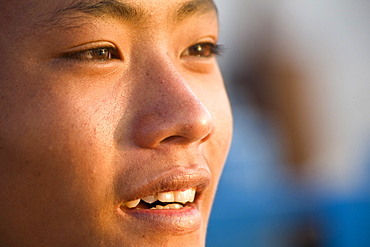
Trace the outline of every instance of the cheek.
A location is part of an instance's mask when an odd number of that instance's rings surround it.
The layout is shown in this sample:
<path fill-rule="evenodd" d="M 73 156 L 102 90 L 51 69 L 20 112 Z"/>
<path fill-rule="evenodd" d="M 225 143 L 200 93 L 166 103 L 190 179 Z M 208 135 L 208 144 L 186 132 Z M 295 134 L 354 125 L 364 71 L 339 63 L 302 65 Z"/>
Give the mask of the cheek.
<path fill-rule="evenodd" d="M 205 215 L 204 222 L 208 222 L 209 213 L 210 213 L 214 198 L 225 161 L 231 144 L 232 128 L 232 118 L 228 98 L 221 83 L 217 89 L 208 94 L 207 100 L 204 101 L 212 115 L 215 126 L 214 133 L 208 141 L 202 144 L 204 154 L 212 174 L 212 182 L 209 189 L 205 192 L 207 196 L 205 196 L 206 205 L 203 215 Z"/>
<path fill-rule="evenodd" d="M 222 163 L 226 158 L 229 148 L 231 142 L 232 130 L 232 115 L 229 101 L 228 97 L 223 81 L 222 76 L 217 69 L 214 74 L 208 78 L 203 80 L 199 85 L 207 85 L 205 86 L 201 86 L 197 94 L 201 100 L 210 112 L 212 116 L 215 125 L 213 137 L 211 139 L 210 143 L 212 144 L 214 153 L 220 157 Z"/>
<path fill-rule="evenodd" d="M 111 219 L 112 215 L 108 213 L 113 211 L 114 200 L 113 185 L 113 169 L 109 166 L 112 155 L 114 121 L 115 117 L 114 108 L 107 98 L 98 100 L 88 93 L 82 95 L 53 88 L 41 87 L 37 92 L 33 91 L 31 86 L 23 85 L 9 94 L 13 97 L 2 98 L 1 104 L 2 116 L 0 120 L 0 185 L 2 189 L 0 193 L 0 200 L 4 202 L 1 206 L 0 222 L 15 222 L 13 232 L 45 231 L 51 234 L 72 236 L 77 232 L 91 232 L 91 230 L 74 229 L 79 225 L 79 221 L 83 221 L 86 228 L 102 227 L 104 221 Z M 0 227 L 0 233 L 7 230 Z M 79 107 L 82 105 L 90 105 L 90 107 Z M 32 85 L 32 79 L 27 82 Z M 46 225 L 50 229 L 44 229 Z M 8 224 L 9 229 L 13 228 Z"/>
<path fill-rule="evenodd" d="M 213 77 L 202 80 L 204 86 L 204 81 L 209 82 L 206 90 L 203 87 L 198 94 L 202 101 L 210 112 L 213 118 L 215 126 L 213 135 L 208 141 L 204 143 L 204 151 L 213 175 L 213 179 L 216 187 L 220 176 L 230 147 L 232 134 L 232 115 L 228 98 L 221 75 L 218 73 L 214 73 Z"/>
<path fill-rule="evenodd" d="M 212 137 L 209 141 L 207 148 L 205 150 L 205 154 L 208 160 L 210 160 L 209 165 L 217 184 L 221 174 L 230 146 L 231 142 L 232 130 L 232 120 L 230 108 L 227 100 L 223 101 L 219 100 L 221 99 L 219 96 L 218 100 L 219 104 L 223 104 L 223 106 L 216 109 L 213 113 L 215 124 L 215 130 Z"/>

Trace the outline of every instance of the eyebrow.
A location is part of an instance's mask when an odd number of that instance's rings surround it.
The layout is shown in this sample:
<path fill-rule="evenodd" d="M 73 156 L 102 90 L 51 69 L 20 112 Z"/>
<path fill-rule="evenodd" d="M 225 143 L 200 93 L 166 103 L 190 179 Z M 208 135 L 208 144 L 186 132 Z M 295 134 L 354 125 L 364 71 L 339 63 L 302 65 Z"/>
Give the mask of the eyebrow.
<path fill-rule="evenodd" d="M 128 22 L 144 22 L 148 20 L 149 14 L 139 5 L 133 5 L 115 0 L 102 0 L 98 1 L 84 0 L 78 0 L 71 2 L 67 7 L 59 8 L 52 12 L 52 15 L 47 22 L 52 25 L 63 25 L 74 26 L 81 16 L 75 14 L 82 13 L 101 18 L 110 18 L 117 19 Z M 213 0 L 191 0 L 181 4 L 175 13 L 173 18 L 174 22 L 179 22 L 191 16 L 204 14 L 213 11 L 217 13 L 216 5 L 214 4 Z"/>
<path fill-rule="evenodd" d="M 205 14 L 205 13 L 213 11 L 217 13 L 217 9 L 215 3 L 211 0 L 192 0 L 194 1 L 189 1 L 184 3 L 178 10 L 176 15 L 175 16 L 175 21 L 180 21 L 195 14 Z"/>
<path fill-rule="evenodd" d="M 83 13 L 98 17 L 109 17 L 117 19 L 122 19 L 126 21 L 139 21 L 144 15 L 144 10 L 138 6 L 132 6 L 128 4 L 120 2 L 116 0 L 102 0 L 98 1 L 84 0 L 74 1 L 69 5 L 63 8 L 58 9 L 53 13 L 54 17 L 62 17 L 62 19 L 64 15 L 71 15 L 81 13 Z"/>

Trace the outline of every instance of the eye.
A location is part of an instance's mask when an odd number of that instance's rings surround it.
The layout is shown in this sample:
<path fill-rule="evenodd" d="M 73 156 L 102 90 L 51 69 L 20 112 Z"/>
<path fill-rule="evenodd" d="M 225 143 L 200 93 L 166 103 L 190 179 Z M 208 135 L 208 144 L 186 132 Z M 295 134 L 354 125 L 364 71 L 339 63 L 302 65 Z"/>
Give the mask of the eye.
<path fill-rule="evenodd" d="M 105 61 L 107 60 L 120 59 L 119 53 L 117 49 L 113 47 L 98 47 L 100 48 L 95 48 L 87 50 L 81 51 L 71 52 L 64 55 L 62 56 L 68 59 L 81 60 L 88 60 L 86 61 L 92 60 Z"/>
<path fill-rule="evenodd" d="M 200 43 L 191 46 L 186 49 L 182 56 L 191 56 L 207 58 L 212 56 L 215 55 L 220 55 L 222 47 L 219 45 L 211 43 Z"/>

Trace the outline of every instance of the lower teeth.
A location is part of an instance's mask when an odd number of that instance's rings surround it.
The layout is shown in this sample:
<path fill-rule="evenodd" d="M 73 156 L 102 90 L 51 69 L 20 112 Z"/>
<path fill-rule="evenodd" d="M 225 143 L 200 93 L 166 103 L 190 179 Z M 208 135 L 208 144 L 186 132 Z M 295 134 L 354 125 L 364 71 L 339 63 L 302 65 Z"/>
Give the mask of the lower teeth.
<path fill-rule="evenodd" d="M 179 209 L 183 208 L 183 205 L 177 204 L 169 204 L 164 206 L 160 205 L 156 205 L 156 207 L 152 207 L 151 209 Z"/>

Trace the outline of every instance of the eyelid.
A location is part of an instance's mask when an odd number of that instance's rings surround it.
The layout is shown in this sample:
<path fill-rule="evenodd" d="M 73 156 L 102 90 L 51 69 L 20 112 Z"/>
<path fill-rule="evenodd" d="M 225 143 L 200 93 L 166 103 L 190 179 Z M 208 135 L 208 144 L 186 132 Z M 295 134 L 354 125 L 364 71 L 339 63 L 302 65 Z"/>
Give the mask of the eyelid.
<path fill-rule="evenodd" d="M 91 51 L 99 49 L 108 49 L 112 51 L 117 51 L 117 54 L 120 59 L 122 56 L 115 45 L 113 43 L 105 41 L 98 41 L 96 42 L 92 42 L 79 45 L 75 46 L 64 51 L 59 57 L 62 58 L 69 58 L 73 59 L 74 54 L 75 55 L 82 54 L 85 52 Z"/>
<path fill-rule="evenodd" d="M 73 53 L 77 52 L 82 51 L 99 48 L 100 47 L 109 47 L 116 48 L 116 47 L 113 43 L 105 41 L 94 41 L 96 42 L 91 42 L 82 44 L 69 48 L 62 53 Z"/>
<path fill-rule="evenodd" d="M 223 51 L 223 45 L 217 44 L 216 42 L 208 41 L 202 41 L 197 43 L 196 43 L 188 47 L 182 52 L 181 57 L 185 57 L 187 56 L 191 57 L 206 58 L 210 58 L 212 57 L 221 55 Z M 188 50 L 197 46 L 207 46 L 208 49 L 210 49 L 210 54 L 208 55 L 203 56 L 201 55 L 193 55 L 189 54 L 190 52 L 190 50 Z M 200 50 L 199 52 L 201 52 Z"/>

